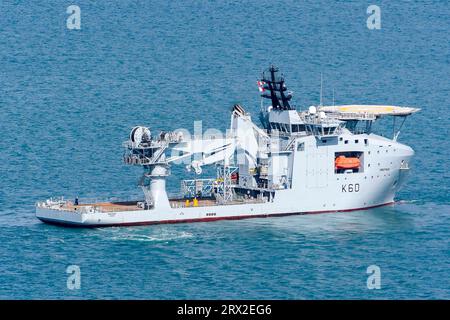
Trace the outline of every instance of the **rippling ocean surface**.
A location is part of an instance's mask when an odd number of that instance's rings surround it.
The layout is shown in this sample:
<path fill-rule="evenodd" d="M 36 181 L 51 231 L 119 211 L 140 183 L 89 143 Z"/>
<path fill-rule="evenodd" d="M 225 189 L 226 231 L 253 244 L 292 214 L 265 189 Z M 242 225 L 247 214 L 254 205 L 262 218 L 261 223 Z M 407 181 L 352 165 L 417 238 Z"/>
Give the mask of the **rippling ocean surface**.
<path fill-rule="evenodd" d="M 449 191 L 450 38 L 449 34 L 450 6 L 447 1 L 376 1 L 381 10 L 381 30 L 369 30 L 366 25 L 368 1 L 242 1 L 238 2 L 216 1 L 6 1 L 0 2 L 0 299 L 104 299 L 132 298 L 143 299 L 217 298 L 296 299 L 408 299 L 450 299 L 450 210 Z M 192 131 L 194 120 L 203 120 L 203 128 L 225 129 L 229 123 L 229 110 L 233 104 L 240 103 L 256 117 L 259 107 L 256 80 L 270 62 L 281 67 L 299 109 L 319 102 L 321 72 L 324 79 L 324 103 L 331 103 L 334 88 L 336 103 L 377 103 L 416 106 L 423 109 L 406 121 L 399 140 L 413 147 L 416 153 L 408 183 L 399 194 L 395 205 L 359 212 L 205 223 L 124 228 L 86 229 L 69 229 L 42 224 L 34 216 L 34 202 L 56 195 L 88 197 L 141 196 L 137 183 L 141 170 L 122 165 L 122 144 L 133 125 L 149 125 L 153 131 L 186 128 Z M 81 30 L 66 29 L 67 7 L 70 3 L 81 7 Z M 375 264 L 381 269 L 381 290 L 368 290 L 366 269 Z M 81 271 L 81 289 L 68 290 L 66 267 L 77 264 Z M 189 176 L 181 169 L 175 169 L 170 191 L 176 191 L 181 178 Z"/>

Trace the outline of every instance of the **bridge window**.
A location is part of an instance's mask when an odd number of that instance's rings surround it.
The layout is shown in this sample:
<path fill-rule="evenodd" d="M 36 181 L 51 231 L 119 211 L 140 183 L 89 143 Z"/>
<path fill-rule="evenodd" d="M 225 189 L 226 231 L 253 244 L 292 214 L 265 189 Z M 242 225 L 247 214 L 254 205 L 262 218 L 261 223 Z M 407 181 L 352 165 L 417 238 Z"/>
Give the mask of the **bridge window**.
<path fill-rule="evenodd" d="M 305 125 L 301 125 L 295 124 L 293 125 L 292 126 L 292 132 L 301 132 L 305 131 Z"/>

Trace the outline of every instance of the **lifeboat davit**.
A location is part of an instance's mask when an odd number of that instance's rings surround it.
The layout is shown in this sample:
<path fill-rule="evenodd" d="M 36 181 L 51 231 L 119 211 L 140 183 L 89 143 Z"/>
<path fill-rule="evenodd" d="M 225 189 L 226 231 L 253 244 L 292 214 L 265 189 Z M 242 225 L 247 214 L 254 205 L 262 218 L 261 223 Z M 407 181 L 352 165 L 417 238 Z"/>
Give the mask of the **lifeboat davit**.
<path fill-rule="evenodd" d="M 335 165 L 336 169 L 358 169 L 360 166 L 360 161 L 358 158 L 352 157 L 351 157 L 340 156 L 335 159 Z"/>

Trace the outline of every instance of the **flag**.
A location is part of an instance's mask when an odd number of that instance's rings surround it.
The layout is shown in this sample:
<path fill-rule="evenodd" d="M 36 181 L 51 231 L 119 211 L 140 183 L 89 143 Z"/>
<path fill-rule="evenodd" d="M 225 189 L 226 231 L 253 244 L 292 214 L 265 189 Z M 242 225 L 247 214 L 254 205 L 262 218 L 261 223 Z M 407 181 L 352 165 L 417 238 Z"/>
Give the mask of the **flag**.
<path fill-rule="evenodd" d="M 263 81 L 257 81 L 258 88 L 260 92 L 264 92 L 265 91 L 264 84 L 265 86 L 265 82 Z"/>

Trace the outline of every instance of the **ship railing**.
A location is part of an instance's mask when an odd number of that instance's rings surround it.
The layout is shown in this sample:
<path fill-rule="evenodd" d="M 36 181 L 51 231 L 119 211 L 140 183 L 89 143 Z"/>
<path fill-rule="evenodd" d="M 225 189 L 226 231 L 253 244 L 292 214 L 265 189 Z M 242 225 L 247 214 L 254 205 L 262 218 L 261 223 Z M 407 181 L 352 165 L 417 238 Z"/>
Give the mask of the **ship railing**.
<path fill-rule="evenodd" d="M 83 197 L 80 198 L 76 197 L 67 197 L 62 196 L 58 197 L 52 197 L 44 201 L 40 201 L 36 202 L 36 206 L 41 207 L 56 207 L 61 205 L 74 204 L 76 199 L 78 199 L 78 203 L 83 206 L 94 205 L 100 203 L 120 203 L 133 202 L 137 202 L 136 197 L 129 196 L 115 197 L 91 197 L 93 198 Z"/>
<path fill-rule="evenodd" d="M 47 199 L 44 201 L 37 201 L 35 204 L 36 207 L 45 208 L 55 208 L 53 209 L 62 208 L 67 202 L 68 201 L 63 198 L 65 197 L 52 197 L 48 199 Z"/>
<path fill-rule="evenodd" d="M 294 149 L 294 147 L 296 140 L 295 136 L 294 138 L 291 138 L 288 143 L 286 147 L 285 148 L 286 151 L 293 151 Z"/>
<path fill-rule="evenodd" d="M 90 205 L 86 206 L 83 206 L 77 207 L 76 211 L 72 208 L 67 211 L 83 213 L 85 214 L 88 213 L 112 213 L 128 211 L 135 211 L 144 210 L 144 206 L 140 207 L 141 206 L 119 207 L 105 207 L 98 205 Z M 140 202 L 143 204 L 144 202 L 145 201 Z"/>
<path fill-rule="evenodd" d="M 338 118 L 332 117 L 323 117 L 323 118 L 316 116 L 308 116 L 310 117 L 306 117 L 304 121 L 306 125 L 310 125 L 329 126 L 338 126 L 341 122 Z"/>
<path fill-rule="evenodd" d="M 123 142 L 122 145 L 123 147 L 131 150 L 134 149 L 155 149 L 167 146 L 168 143 L 173 143 L 176 141 L 167 141 L 157 140 L 155 141 L 153 140 L 149 142 L 143 142 L 138 145 L 136 145 L 132 142 L 128 140 L 128 141 Z"/>
<path fill-rule="evenodd" d="M 95 197 L 79 197 L 78 200 L 79 204 L 88 204 L 105 203 L 109 203 L 109 202 L 113 203 L 130 202 L 134 202 L 138 201 L 138 197 L 129 195 L 131 196 L 117 196 Z M 65 198 L 68 199 L 72 202 L 74 202 L 75 198 L 76 197 L 71 197 L 73 198 Z"/>
<path fill-rule="evenodd" d="M 334 112 L 328 113 L 330 112 L 326 112 L 327 117 L 342 120 L 365 120 L 372 121 L 376 120 L 376 116 L 372 113 L 366 112 L 354 113 L 356 112 L 340 112 L 338 113 Z"/>
<path fill-rule="evenodd" d="M 172 201 L 170 204 L 172 208 L 177 208 L 200 207 L 211 206 L 228 205 L 251 204 L 264 203 L 268 201 L 267 198 L 251 198 L 249 199 L 241 198 L 236 199 L 236 198 L 225 202 L 221 202 L 220 199 L 216 199 L 211 202 L 206 203 L 202 203 L 201 199 L 196 206 L 193 202 L 194 201 L 188 200 L 189 204 L 186 204 L 186 201 Z"/>
<path fill-rule="evenodd" d="M 409 166 L 408 162 L 407 162 L 403 160 L 402 159 L 400 166 L 400 170 L 408 170 L 410 169 Z"/>
<path fill-rule="evenodd" d="M 367 134 L 368 132 L 368 130 L 367 129 L 359 128 L 357 129 L 351 130 L 352 133 L 356 135 L 359 134 Z"/>
<path fill-rule="evenodd" d="M 199 194 L 203 196 L 209 196 L 213 193 L 213 189 L 216 184 L 217 179 L 211 178 L 206 179 L 189 179 L 181 181 L 181 187 L 182 193 L 184 197 L 194 197 Z"/>
<path fill-rule="evenodd" d="M 153 149 L 157 148 L 166 147 L 170 144 L 182 143 L 188 141 L 188 139 L 186 139 L 178 132 L 161 132 L 159 137 L 146 142 L 142 142 L 138 145 L 134 144 L 131 140 L 123 141 L 122 146 L 129 149 Z"/>
<path fill-rule="evenodd" d="M 112 208 L 106 207 L 108 208 L 92 205 L 94 206 L 81 207 L 76 210 L 78 211 L 81 209 L 85 208 L 84 211 L 79 212 L 82 213 L 111 213 L 129 211 L 134 211 L 143 210 L 143 206 L 142 208 L 138 207 L 132 207 L 128 208 L 124 207 L 116 208 Z"/>
<path fill-rule="evenodd" d="M 104 207 L 98 204 L 74 206 L 68 206 L 64 204 L 59 204 L 49 205 L 44 202 L 38 202 L 36 205 L 37 207 L 47 209 L 59 211 L 63 211 L 67 212 L 83 214 L 96 213 L 110 213 L 128 211 L 134 211 L 141 210 L 144 209 L 139 207 L 133 206 L 128 208 L 123 206 L 118 208 L 112 207 Z"/>
<path fill-rule="evenodd" d="M 125 164 L 140 165 L 147 165 L 153 163 L 152 159 L 148 157 L 144 156 L 132 155 L 125 155 L 123 159 Z"/>

